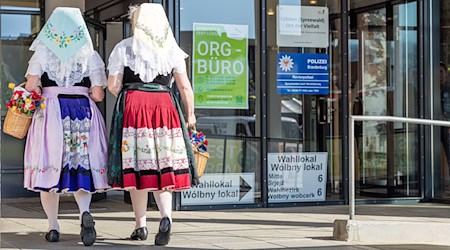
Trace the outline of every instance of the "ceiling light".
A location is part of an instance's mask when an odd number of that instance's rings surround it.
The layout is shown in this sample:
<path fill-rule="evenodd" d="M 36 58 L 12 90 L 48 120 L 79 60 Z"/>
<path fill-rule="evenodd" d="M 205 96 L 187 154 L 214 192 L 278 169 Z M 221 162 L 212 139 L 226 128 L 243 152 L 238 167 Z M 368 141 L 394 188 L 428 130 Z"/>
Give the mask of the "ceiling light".
<path fill-rule="evenodd" d="M 310 0 L 310 2 L 309 0 L 310 4 L 314 5 L 317 4 L 318 1 L 316 0 Z"/>
<path fill-rule="evenodd" d="M 268 8 L 267 13 L 267 15 L 271 16 L 275 15 L 275 10 L 272 8 Z"/>

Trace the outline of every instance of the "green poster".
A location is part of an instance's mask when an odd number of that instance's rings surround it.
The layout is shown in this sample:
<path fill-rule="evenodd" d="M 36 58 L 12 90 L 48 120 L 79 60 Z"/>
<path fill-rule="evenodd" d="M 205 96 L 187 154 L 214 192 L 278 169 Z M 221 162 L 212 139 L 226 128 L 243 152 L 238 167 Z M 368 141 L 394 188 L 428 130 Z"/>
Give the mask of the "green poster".
<path fill-rule="evenodd" d="M 248 109 L 248 64 L 247 59 L 248 37 L 248 25 L 242 25 L 212 24 L 194 23 L 193 33 L 193 76 L 194 100 L 195 108 L 222 109 Z"/>

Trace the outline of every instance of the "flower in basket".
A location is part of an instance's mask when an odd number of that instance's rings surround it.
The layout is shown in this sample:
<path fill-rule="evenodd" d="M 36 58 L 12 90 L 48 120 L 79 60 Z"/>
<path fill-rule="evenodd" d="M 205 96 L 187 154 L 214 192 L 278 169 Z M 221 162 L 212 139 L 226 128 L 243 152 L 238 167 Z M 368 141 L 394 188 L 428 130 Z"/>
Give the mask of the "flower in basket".
<path fill-rule="evenodd" d="M 45 100 L 40 94 L 35 91 L 29 92 L 27 90 L 20 86 L 15 87 L 15 83 L 11 83 L 7 86 L 13 90 L 12 96 L 6 107 L 17 113 L 22 114 L 26 116 L 32 116 L 37 109 L 40 108 L 44 109 L 46 105 L 42 102 Z"/>
<path fill-rule="evenodd" d="M 207 152 L 207 150 L 206 146 L 208 146 L 208 141 L 205 137 L 205 135 L 201 132 L 195 130 L 195 129 L 190 131 L 189 132 L 189 136 L 192 146 L 196 148 L 199 152 Z"/>

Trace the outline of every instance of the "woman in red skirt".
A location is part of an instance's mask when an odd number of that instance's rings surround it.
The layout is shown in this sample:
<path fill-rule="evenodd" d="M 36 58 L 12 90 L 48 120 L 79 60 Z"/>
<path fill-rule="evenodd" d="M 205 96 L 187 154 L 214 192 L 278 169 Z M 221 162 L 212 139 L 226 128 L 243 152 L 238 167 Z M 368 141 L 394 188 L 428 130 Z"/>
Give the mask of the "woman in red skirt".
<path fill-rule="evenodd" d="M 109 184 L 114 187 L 130 191 L 136 223 L 131 239 L 136 240 L 145 240 L 148 234 L 146 226 L 147 199 L 149 190 L 153 193 L 161 215 L 159 231 L 155 238 L 155 245 L 167 245 L 170 239 L 172 202 L 172 191 L 180 191 L 190 188 L 197 180 L 193 159 L 193 153 L 187 135 L 184 118 L 176 100 L 169 89 L 175 79 L 184 105 L 188 125 L 194 125 L 196 121 L 193 103 L 193 92 L 186 71 L 185 59 L 187 55 L 180 49 L 174 38 L 164 11 L 160 4 L 143 4 L 138 7 L 131 7 L 130 18 L 132 24 L 133 36 L 123 40 L 116 45 L 110 56 L 108 68 L 109 72 L 108 89 L 118 97 L 114 114 L 110 141 L 109 174 Z"/>

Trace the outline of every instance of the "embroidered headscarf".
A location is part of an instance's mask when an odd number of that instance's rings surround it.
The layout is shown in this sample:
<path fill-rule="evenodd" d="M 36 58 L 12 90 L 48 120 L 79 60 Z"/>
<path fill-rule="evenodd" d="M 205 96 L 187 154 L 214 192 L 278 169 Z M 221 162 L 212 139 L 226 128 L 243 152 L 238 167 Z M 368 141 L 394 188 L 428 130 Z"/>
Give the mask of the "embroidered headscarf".
<path fill-rule="evenodd" d="M 81 12 L 78 8 L 58 7 L 53 12 L 32 44 L 29 50 L 36 51 L 29 63 L 31 65 L 39 64 L 42 71 L 46 72 L 51 80 L 55 81 L 60 86 L 72 86 L 76 83 L 80 82 L 84 77 L 89 76 L 89 64 L 102 64 L 93 53 L 95 53 L 89 32 L 82 16 Z M 29 68 L 28 72 L 33 70 Z"/>
<path fill-rule="evenodd" d="M 166 75 L 170 74 L 180 61 L 188 57 L 188 56 L 178 45 L 175 39 L 165 12 L 161 4 L 153 3 L 143 3 L 138 7 L 130 10 L 130 17 L 133 27 L 133 38 L 132 49 L 135 56 L 135 61 L 130 65 L 134 65 L 134 73 L 140 74 L 140 78 L 145 82 L 150 82 L 159 75 Z"/>

